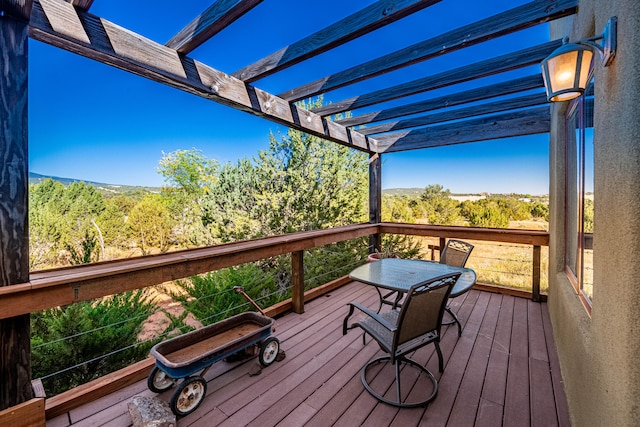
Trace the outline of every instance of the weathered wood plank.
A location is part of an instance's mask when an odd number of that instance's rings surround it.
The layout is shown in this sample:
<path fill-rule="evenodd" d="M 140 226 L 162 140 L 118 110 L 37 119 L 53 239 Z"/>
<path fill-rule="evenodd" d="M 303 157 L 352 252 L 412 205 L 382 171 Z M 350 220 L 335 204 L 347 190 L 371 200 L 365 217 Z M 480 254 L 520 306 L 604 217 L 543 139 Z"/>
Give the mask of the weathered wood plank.
<path fill-rule="evenodd" d="M 80 301 L 140 288 L 223 268 L 337 242 L 370 235 L 377 232 L 377 225 L 361 224 L 324 230 L 311 231 L 249 241 L 240 242 L 144 257 L 133 260 L 121 260 L 33 273 L 28 284 L 17 285 L 17 291 L 0 289 L 0 318 L 5 318 Z"/>
<path fill-rule="evenodd" d="M 39 427 L 44 427 L 46 423 L 45 418 L 45 407 L 44 398 L 35 398 L 0 411 L 0 425 L 5 426 Z"/>
<path fill-rule="evenodd" d="M 242 81 L 183 55 L 179 55 L 176 51 L 86 12 L 76 10 L 71 4 L 54 0 L 40 0 L 34 4 L 30 24 L 30 36 L 35 39 L 84 56 L 207 99 L 241 110 L 316 136 L 368 152 L 366 137 L 333 122 L 328 122 L 317 115 L 282 99 L 246 84 Z"/>
<path fill-rule="evenodd" d="M 233 76 L 246 82 L 250 83 L 289 67 L 334 48 L 432 5 L 441 0 L 380 0 L 319 31 L 277 51 L 270 55 L 233 73 Z"/>
<path fill-rule="evenodd" d="M 80 9 L 87 10 L 90 8 L 94 1 L 95 0 L 65 0 Z"/>
<path fill-rule="evenodd" d="M 551 321 L 549 314 L 548 306 L 545 304 L 542 309 L 542 320 L 546 339 L 549 358 L 549 362 L 552 380 L 554 398 L 558 422 L 561 427 L 570 427 L 571 423 L 566 396 L 563 384 L 559 361 Z"/>
<path fill-rule="evenodd" d="M 382 152 L 392 152 L 441 146 L 505 138 L 527 135 L 546 133 L 550 131 L 550 114 L 548 106 L 532 109 L 506 113 L 462 121 L 451 124 L 446 124 L 383 135 L 379 139 L 378 149 Z"/>
<path fill-rule="evenodd" d="M 470 107 L 453 110 L 445 110 L 444 112 L 421 116 L 404 120 L 389 122 L 378 125 L 357 129 L 361 134 L 368 135 L 405 129 L 467 118 L 506 111 L 514 109 L 530 107 L 549 104 L 545 93 L 538 93 L 520 97 L 502 100 Z"/>
<path fill-rule="evenodd" d="M 299 314 L 304 313 L 304 251 L 296 251 L 291 254 L 291 295 L 293 311 Z"/>
<path fill-rule="evenodd" d="M 527 300 L 516 299 L 514 304 L 509 363 L 505 401 L 503 425 L 530 425 L 530 397 L 528 351 L 529 345 L 527 320 Z"/>
<path fill-rule="evenodd" d="M 348 99 L 312 109 L 316 114 L 324 116 L 348 111 L 436 89 L 520 68 L 538 63 L 561 45 L 561 40 L 556 40 L 529 48 L 476 63 L 415 80 Z"/>
<path fill-rule="evenodd" d="M 448 421 L 452 425 L 473 425 L 477 415 L 476 411 L 479 406 L 481 394 L 487 371 L 487 367 L 498 320 L 500 303 L 503 297 L 493 293 L 485 310 L 485 314 L 462 380 L 459 391 L 452 409 L 451 415 Z"/>
<path fill-rule="evenodd" d="M 8 1 L 1 6 L 4 16 L 0 17 L 0 99 L 0 289 L 8 288 L 26 281 L 29 276 L 28 195 L 28 27 L 26 20 L 32 1 Z M 29 312 L 15 314 L 0 321 L 0 411 L 30 400 L 33 396 L 31 384 L 30 321 Z"/>
<path fill-rule="evenodd" d="M 453 226 L 443 226 L 419 224 L 412 224 L 390 223 L 380 223 L 380 233 L 399 234 L 464 239 L 488 241 L 500 241 L 500 242 L 537 245 L 545 246 L 549 246 L 549 233 L 545 231 L 529 230 L 501 229 L 490 229 L 473 227 Z"/>
<path fill-rule="evenodd" d="M 323 93 L 410 65 L 485 41 L 555 19 L 574 14 L 577 9 L 578 0 L 540 0 L 531 2 L 477 22 L 457 29 L 348 69 L 282 93 L 278 95 L 289 101 L 295 101 Z"/>
<path fill-rule="evenodd" d="M 502 409 L 504 405 L 508 368 L 514 301 L 513 297 L 503 296 L 499 311 L 498 322 L 496 328 L 486 373 L 487 378 L 483 386 L 482 397 L 484 400 L 495 403 L 501 407 L 498 420 L 502 420 Z"/>
<path fill-rule="evenodd" d="M 249 11 L 262 2 L 262 0 L 218 0 L 209 7 L 169 40 L 165 45 L 183 54 L 189 53 Z"/>
<path fill-rule="evenodd" d="M 32 10 L 33 0 L 4 0 L 0 5 L 0 12 L 2 12 L 2 16 L 20 21 L 28 21 Z"/>
<path fill-rule="evenodd" d="M 377 111 L 338 120 L 337 122 L 345 126 L 356 126 L 395 118 L 458 105 L 497 97 L 544 87 L 542 75 L 538 73 L 530 76 L 515 79 L 491 85 L 439 97 L 403 105 L 385 110 Z"/>

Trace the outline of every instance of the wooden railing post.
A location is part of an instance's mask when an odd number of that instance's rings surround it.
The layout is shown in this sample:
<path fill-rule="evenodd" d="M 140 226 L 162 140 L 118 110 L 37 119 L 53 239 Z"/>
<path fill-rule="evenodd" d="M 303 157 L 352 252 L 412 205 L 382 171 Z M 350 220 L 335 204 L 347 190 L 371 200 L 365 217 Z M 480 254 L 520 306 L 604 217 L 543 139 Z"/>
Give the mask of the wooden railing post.
<path fill-rule="evenodd" d="M 381 156 L 378 154 L 373 154 L 369 160 L 369 216 L 371 224 L 377 224 L 381 222 L 381 191 Z M 381 251 L 381 234 L 377 233 L 369 237 L 369 253 L 372 253 L 376 251 Z"/>
<path fill-rule="evenodd" d="M 540 297 L 541 267 L 541 246 L 535 244 L 533 247 L 532 270 L 532 300 L 536 302 L 540 302 Z"/>
<path fill-rule="evenodd" d="M 292 297 L 292 308 L 294 312 L 300 314 L 304 313 L 304 268 L 303 251 L 296 251 L 291 254 L 291 275 Z"/>
<path fill-rule="evenodd" d="M 8 0 L 0 3 L 0 80 L 0 289 L 29 281 L 28 194 L 28 50 L 29 18 L 33 1 Z M 33 394 L 31 386 L 30 315 L 26 314 L 0 320 L 0 411 L 31 400 Z"/>

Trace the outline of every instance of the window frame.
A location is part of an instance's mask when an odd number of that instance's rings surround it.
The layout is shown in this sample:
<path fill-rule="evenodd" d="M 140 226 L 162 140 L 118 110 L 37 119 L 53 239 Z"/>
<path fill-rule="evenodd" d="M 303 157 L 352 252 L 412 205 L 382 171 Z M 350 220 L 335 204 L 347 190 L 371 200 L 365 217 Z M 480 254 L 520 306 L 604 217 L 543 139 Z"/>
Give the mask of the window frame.
<path fill-rule="evenodd" d="M 567 277 L 580 299 L 588 314 L 591 315 L 592 299 L 584 290 L 585 262 L 585 250 L 594 248 L 588 248 L 585 242 L 587 238 L 593 239 L 593 232 L 588 238 L 585 230 L 585 161 L 595 162 L 594 158 L 586 159 L 586 143 L 594 144 L 593 132 L 589 143 L 586 128 L 593 128 L 593 117 L 587 117 L 587 114 L 593 114 L 593 105 L 590 109 L 587 104 L 593 97 L 593 79 L 590 75 L 589 84 L 584 94 L 571 101 L 565 115 L 565 231 L 564 269 Z M 575 258 L 575 271 L 573 271 L 570 255 Z M 575 207 L 572 203 L 571 197 L 575 197 Z M 574 248 L 577 253 L 569 254 Z M 570 224 L 573 218 L 576 224 Z M 571 219 L 570 215 L 577 215 Z M 576 192 L 572 196 L 570 192 Z M 575 188 L 571 185 L 572 180 Z M 573 160 L 576 164 L 572 165 Z"/>

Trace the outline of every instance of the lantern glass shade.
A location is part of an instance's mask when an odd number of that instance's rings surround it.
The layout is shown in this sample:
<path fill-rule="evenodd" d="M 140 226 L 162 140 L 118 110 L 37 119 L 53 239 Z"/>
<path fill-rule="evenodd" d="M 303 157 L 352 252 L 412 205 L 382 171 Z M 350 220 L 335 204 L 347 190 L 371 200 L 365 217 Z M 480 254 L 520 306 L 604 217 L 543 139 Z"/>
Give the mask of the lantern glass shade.
<path fill-rule="evenodd" d="M 584 93 L 587 84 L 593 58 L 593 52 L 590 48 L 574 43 L 566 43 L 556 50 L 541 62 L 542 72 L 547 93 L 547 97 L 549 101 L 566 101 L 577 97 Z"/>

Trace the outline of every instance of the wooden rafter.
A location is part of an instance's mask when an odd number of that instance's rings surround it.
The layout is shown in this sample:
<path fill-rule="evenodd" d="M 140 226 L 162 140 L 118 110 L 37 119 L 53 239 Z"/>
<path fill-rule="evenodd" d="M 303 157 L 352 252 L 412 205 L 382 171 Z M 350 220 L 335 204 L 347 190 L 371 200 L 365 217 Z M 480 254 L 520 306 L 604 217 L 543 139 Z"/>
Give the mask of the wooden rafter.
<path fill-rule="evenodd" d="M 394 152 L 473 142 L 490 140 L 550 132 L 550 111 L 548 107 L 539 107 L 537 108 L 466 120 L 451 124 L 446 124 L 405 131 L 384 135 L 376 139 L 378 152 Z"/>
<path fill-rule="evenodd" d="M 562 44 L 561 39 L 550 42 L 479 62 L 398 85 L 312 109 L 315 113 L 326 116 L 372 105 L 451 85 L 508 71 L 539 63 L 543 59 Z"/>
<path fill-rule="evenodd" d="M 113 66 L 141 76 L 276 122 L 295 129 L 363 151 L 370 151 L 366 137 L 306 110 L 183 55 L 179 55 L 175 50 L 154 42 L 86 12 L 78 11 L 70 4 L 54 0 L 41 0 L 34 4 L 30 24 L 30 36 L 35 39 Z"/>
<path fill-rule="evenodd" d="M 184 28 L 167 42 L 166 46 L 175 50 L 182 54 L 188 54 L 196 48 L 246 13 L 262 2 L 262 0 L 218 0 L 193 20 Z"/>
<path fill-rule="evenodd" d="M 307 37 L 281 49 L 274 53 L 233 73 L 234 77 L 250 83 L 324 52 L 398 20 L 441 1 L 442 0 L 381 0 Z"/>
<path fill-rule="evenodd" d="M 538 0 L 443 34 L 340 72 L 279 94 L 279 96 L 289 101 L 295 101 L 342 87 L 385 73 L 485 41 L 489 40 L 548 21 L 573 14 L 577 9 L 578 0 Z"/>
<path fill-rule="evenodd" d="M 515 98 L 497 101 L 480 105 L 437 113 L 399 121 L 384 123 L 379 125 L 358 129 L 359 132 L 365 135 L 369 135 L 411 128 L 461 119 L 500 112 L 546 104 L 548 101 L 545 93 L 537 93 Z"/>
<path fill-rule="evenodd" d="M 540 73 L 525 77 L 465 91 L 387 109 L 347 118 L 336 122 L 346 126 L 353 126 L 382 121 L 438 109 L 496 97 L 543 87 L 543 80 Z"/>
<path fill-rule="evenodd" d="M 6 16 L 12 18 L 22 21 L 28 21 L 29 19 L 32 8 L 33 0 L 4 0 L 0 5 L 0 17 Z"/>
<path fill-rule="evenodd" d="M 84 10 L 88 10 L 91 6 L 94 1 L 95 0 L 64 0 L 72 4 L 78 8 Z"/>

